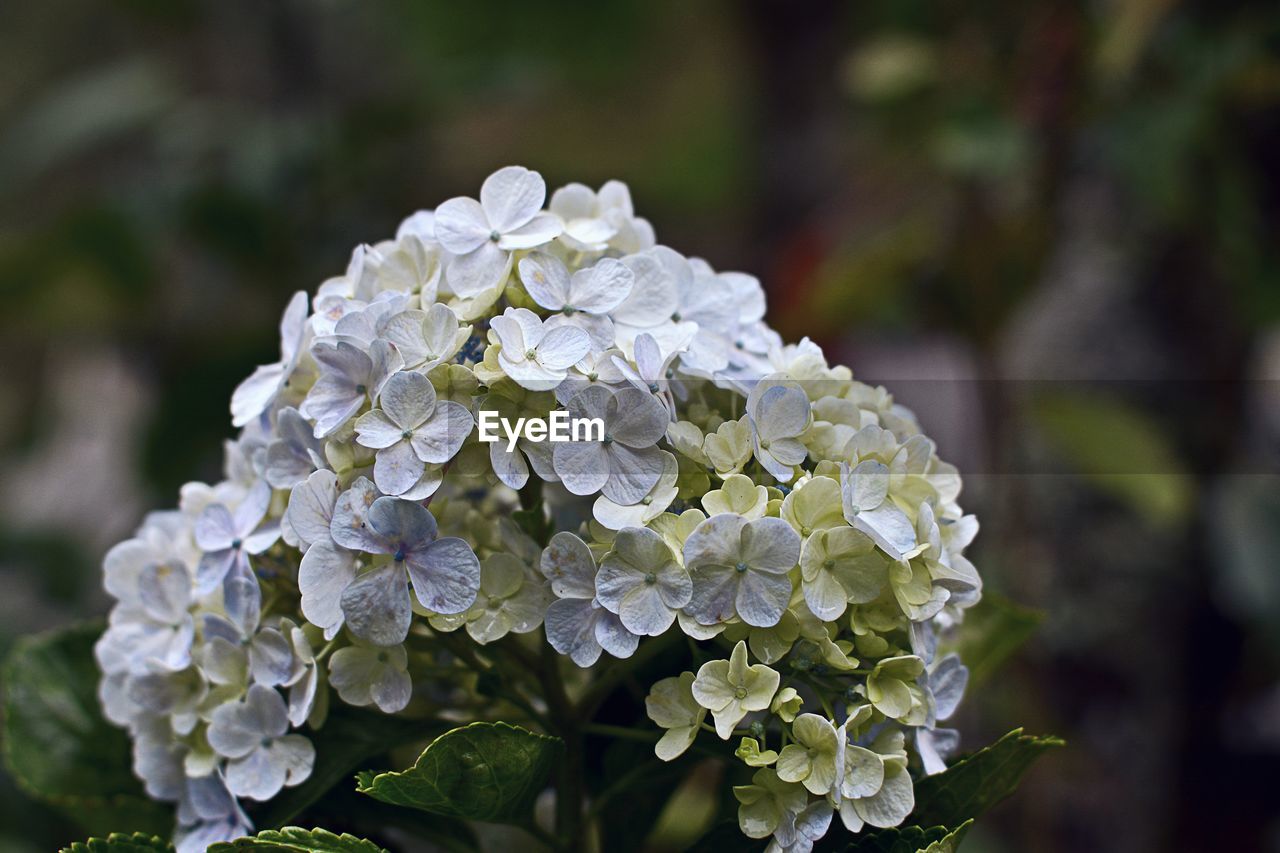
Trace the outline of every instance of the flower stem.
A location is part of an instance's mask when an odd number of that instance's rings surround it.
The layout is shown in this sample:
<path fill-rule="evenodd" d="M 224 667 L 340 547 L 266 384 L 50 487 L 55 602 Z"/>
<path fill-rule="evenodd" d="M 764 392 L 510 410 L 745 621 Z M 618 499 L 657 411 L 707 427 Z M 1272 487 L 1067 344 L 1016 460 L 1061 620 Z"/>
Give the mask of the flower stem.
<path fill-rule="evenodd" d="M 585 848 L 583 828 L 583 771 L 584 751 L 578 711 L 569 700 L 560 675 L 558 654 L 544 639 L 539 665 L 539 677 L 542 682 L 549 710 L 548 722 L 564 743 L 565 751 L 559 771 L 556 789 L 556 833 L 560 842 L 560 849 L 569 853 L 577 853 Z"/>

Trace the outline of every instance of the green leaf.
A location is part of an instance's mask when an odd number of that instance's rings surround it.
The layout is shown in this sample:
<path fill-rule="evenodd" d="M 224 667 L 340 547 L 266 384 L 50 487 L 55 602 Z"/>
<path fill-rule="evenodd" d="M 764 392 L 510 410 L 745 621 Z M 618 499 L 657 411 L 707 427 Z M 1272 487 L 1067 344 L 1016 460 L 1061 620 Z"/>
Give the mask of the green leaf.
<path fill-rule="evenodd" d="M 301 785 L 285 789 L 269 801 L 249 810 L 256 827 L 277 828 L 284 826 L 336 785 L 346 779 L 362 764 L 394 748 L 408 743 L 429 741 L 445 730 L 447 725 L 435 720 L 409 720 L 335 703 L 321 728 L 306 733 L 316 747 L 316 760 L 311 775 Z"/>
<path fill-rule="evenodd" d="M 467 819 L 504 823 L 523 823 L 563 746 L 560 739 L 534 733 L 505 723 L 478 722 L 445 733 L 426 748 L 412 768 L 403 772 L 376 773 L 367 770 L 357 775 L 357 790 L 384 802 Z"/>
<path fill-rule="evenodd" d="M 970 671 L 970 688 L 986 681 L 1025 643 L 1043 621 L 1044 616 L 1042 612 L 1015 603 L 996 593 L 984 592 L 982 599 L 965 613 L 965 626 L 958 650 L 961 658 Z"/>
<path fill-rule="evenodd" d="M 172 828 L 171 810 L 147 798 L 132 771 L 129 738 L 124 730 L 114 727 L 102 717 L 96 691 L 100 676 L 93 654 L 93 646 L 102 630 L 101 624 L 84 624 L 63 630 L 19 639 L 11 651 L 3 668 L 4 700 L 4 749 L 6 764 L 21 787 L 32 795 L 60 807 L 92 835 L 121 830 L 167 835 Z"/>
<path fill-rule="evenodd" d="M 972 823 L 970 819 L 953 830 L 940 826 L 925 828 L 917 826 L 908 826 L 877 830 L 864 831 L 845 849 L 846 853 L 955 853 Z"/>
<path fill-rule="evenodd" d="M 59 853 L 168 853 L 174 848 L 167 840 L 142 833 L 129 834 L 119 833 L 112 833 L 104 838 L 92 838 L 84 842 L 75 842 L 62 849 Z"/>
<path fill-rule="evenodd" d="M 944 826 L 961 826 L 964 822 L 977 817 L 1012 793 L 1024 773 L 1037 758 L 1050 749 L 1063 746 L 1065 742 L 1056 737 L 1022 735 L 1022 729 L 1015 729 L 996 742 L 957 762 L 942 773 L 920 779 L 915 786 L 916 807 L 909 819 L 910 824 L 923 827 Z"/>
<path fill-rule="evenodd" d="M 241 850 L 269 851 L 273 853 L 386 853 L 385 849 L 370 841 L 347 834 L 338 835 L 320 828 L 309 830 L 291 826 L 278 830 L 266 830 L 254 836 L 242 838 L 234 841 L 214 844 L 208 847 L 208 853 L 230 853 Z"/>

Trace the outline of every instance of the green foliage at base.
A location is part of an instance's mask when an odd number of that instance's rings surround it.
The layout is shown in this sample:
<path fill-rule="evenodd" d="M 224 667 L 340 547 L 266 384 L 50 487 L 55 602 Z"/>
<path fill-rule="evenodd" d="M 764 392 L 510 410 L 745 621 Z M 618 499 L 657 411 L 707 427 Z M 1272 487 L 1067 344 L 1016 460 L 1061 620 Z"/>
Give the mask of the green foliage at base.
<path fill-rule="evenodd" d="M 357 775 L 357 790 L 387 803 L 415 808 L 443 815 L 500 823 L 522 823 L 527 819 L 535 798 L 542 789 L 554 763 L 563 750 L 561 740 L 502 723 L 478 722 L 446 733 L 429 745 L 412 768 L 402 772 L 375 773 L 368 770 Z"/>
<path fill-rule="evenodd" d="M 132 772 L 130 744 L 127 734 L 103 719 L 96 690 L 100 677 L 92 649 L 103 628 L 97 622 L 19 639 L 7 657 L 2 674 L 4 693 L 4 757 L 9 770 L 26 792 L 56 806 L 91 834 L 124 831 L 166 835 L 173 825 L 169 809 L 146 798 L 141 785 Z"/>
<path fill-rule="evenodd" d="M 1048 750 L 1066 745 L 1064 741 L 1058 737 L 1024 735 L 1020 728 L 1010 732 L 995 743 L 964 758 L 949 767 L 942 773 L 919 780 L 915 785 L 916 809 L 908 819 L 911 825 L 926 827 L 939 826 L 957 827 L 977 817 L 1012 793 L 1029 766 Z"/>
<path fill-rule="evenodd" d="M 316 762 L 308 779 L 300 785 L 284 790 L 274 798 L 251 811 L 255 826 L 270 828 L 282 827 L 353 773 L 361 764 L 398 746 L 427 740 L 441 733 L 443 726 L 437 722 L 405 719 L 335 703 L 321 729 L 306 731 L 316 748 Z"/>
<path fill-rule="evenodd" d="M 860 837 L 846 848 L 846 853 L 955 853 L 972 823 L 971 819 L 953 830 L 940 826 L 926 829 L 916 826 L 880 830 Z"/>

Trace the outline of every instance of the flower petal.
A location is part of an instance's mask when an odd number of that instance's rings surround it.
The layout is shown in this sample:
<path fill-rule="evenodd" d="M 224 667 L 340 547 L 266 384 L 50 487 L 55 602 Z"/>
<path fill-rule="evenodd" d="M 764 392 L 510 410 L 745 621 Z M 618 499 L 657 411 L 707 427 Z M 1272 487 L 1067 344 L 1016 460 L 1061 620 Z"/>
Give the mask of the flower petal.
<path fill-rule="evenodd" d="M 480 563 L 470 545 L 459 537 L 444 537 L 432 543 L 422 551 L 409 555 L 405 562 L 418 599 L 424 607 L 436 613 L 453 614 L 464 612 L 475 603 L 480 584 Z"/>
<path fill-rule="evenodd" d="M 528 223 L 541 209 L 546 197 L 546 185 L 540 173 L 517 166 L 508 166 L 496 171 L 485 180 L 480 191 L 480 205 L 490 227 L 497 232 L 504 234 Z M 437 212 L 437 233 L 439 234 L 442 207 Z"/>
<path fill-rule="evenodd" d="M 403 566 L 393 563 L 358 576 L 342 593 L 340 601 L 347 627 L 358 637 L 376 645 L 387 646 L 401 643 L 407 635 L 411 619 L 410 599 Z"/>
<path fill-rule="evenodd" d="M 449 252 L 456 255 L 464 255 L 472 252 L 489 239 L 493 229 L 480 202 L 468 197 L 457 197 L 444 202 L 435 210 L 435 225 L 436 239 Z"/>

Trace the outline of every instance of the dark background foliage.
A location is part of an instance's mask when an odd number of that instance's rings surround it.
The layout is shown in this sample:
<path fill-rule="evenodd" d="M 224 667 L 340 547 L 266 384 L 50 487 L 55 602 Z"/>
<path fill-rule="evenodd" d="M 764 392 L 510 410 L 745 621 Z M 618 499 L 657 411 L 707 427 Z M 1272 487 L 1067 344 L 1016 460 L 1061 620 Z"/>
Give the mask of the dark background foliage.
<path fill-rule="evenodd" d="M 1044 614 L 1029 641 L 974 686 L 959 722 L 971 747 L 1020 725 L 1070 741 L 1033 770 L 1019 794 L 971 831 L 965 849 L 988 851 L 1280 849 L 1274 778 L 1280 770 L 1280 163 L 1280 9 L 1273 3 L 1154 0 L 983 2 L 535 2 L 20 0 L 0 5 L 0 551 L 0 641 L 105 611 L 97 573 L 101 554 L 188 479 L 217 477 L 230 390 L 257 363 L 273 359 L 276 320 L 290 293 L 343 270 L 352 245 L 388 236 L 403 215 L 476 187 L 491 170 L 514 161 L 540 170 L 551 184 L 623 178 L 665 243 L 764 279 L 774 322 L 790 340 L 809 334 L 863 378 L 886 382 L 967 475 L 966 504 L 984 524 L 974 554 L 991 590 Z M 0 779 L 0 850 L 45 850 L 80 834 Z M 1011 638 L 1030 617 L 997 627 L 993 639 Z"/>

